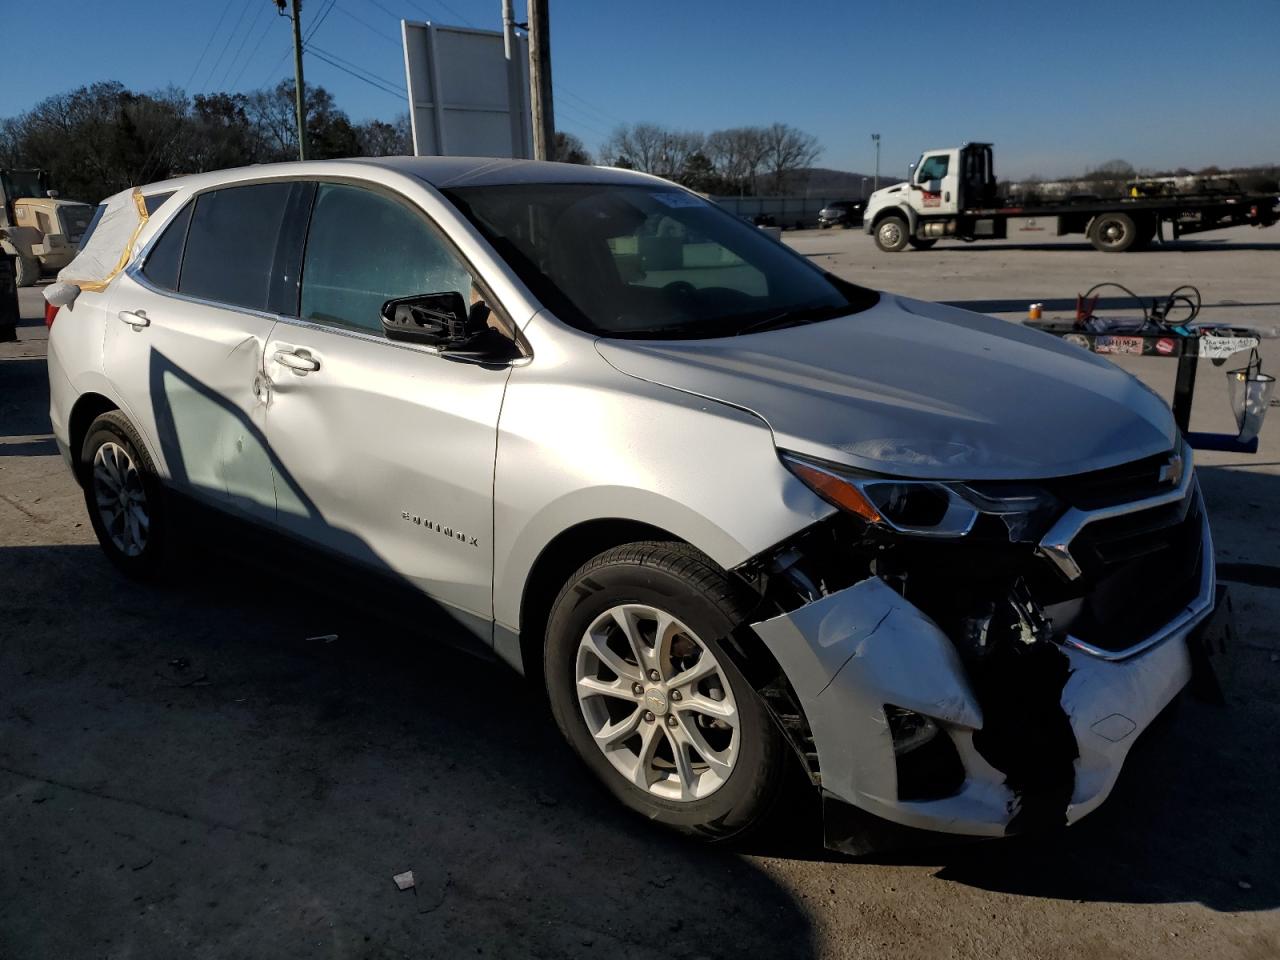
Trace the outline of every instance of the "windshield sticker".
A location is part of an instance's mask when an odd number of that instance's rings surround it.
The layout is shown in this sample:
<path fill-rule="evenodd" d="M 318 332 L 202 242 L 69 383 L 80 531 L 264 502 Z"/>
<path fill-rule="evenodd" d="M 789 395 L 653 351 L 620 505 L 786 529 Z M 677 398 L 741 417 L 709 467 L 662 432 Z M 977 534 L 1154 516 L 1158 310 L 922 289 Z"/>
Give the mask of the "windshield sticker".
<path fill-rule="evenodd" d="M 670 191 L 650 194 L 652 197 L 669 208 L 676 208 L 699 207 L 704 205 L 705 201 L 692 194 L 681 192 Z"/>

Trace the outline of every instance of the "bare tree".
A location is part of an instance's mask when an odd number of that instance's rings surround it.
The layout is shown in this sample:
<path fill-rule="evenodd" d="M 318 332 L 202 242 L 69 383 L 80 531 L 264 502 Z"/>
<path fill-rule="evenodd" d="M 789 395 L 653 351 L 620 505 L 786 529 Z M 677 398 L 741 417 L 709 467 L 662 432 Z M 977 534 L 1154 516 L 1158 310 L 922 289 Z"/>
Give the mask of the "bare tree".
<path fill-rule="evenodd" d="M 774 123 L 763 130 L 765 149 L 765 167 L 771 176 L 773 190 L 778 193 L 784 192 L 788 179 L 798 171 L 812 165 L 822 150 L 816 137 L 783 123 Z"/>
<path fill-rule="evenodd" d="M 762 129 L 755 127 L 738 127 L 713 132 L 707 137 L 705 151 L 721 178 L 740 194 L 755 193 L 757 178 L 764 164 L 767 151 L 767 143 Z"/>
<path fill-rule="evenodd" d="M 593 160 L 583 141 L 574 134 L 562 131 L 556 131 L 554 144 L 555 146 L 554 159 L 560 162 L 587 165 L 591 165 Z"/>
<path fill-rule="evenodd" d="M 615 165 L 621 160 L 634 169 L 673 179 L 679 175 L 691 155 L 702 152 L 706 136 L 698 132 L 674 131 L 652 123 L 638 123 L 619 126 L 602 148 L 603 159 Z"/>
<path fill-rule="evenodd" d="M 408 114 L 403 112 L 390 123 L 379 120 L 370 120 L 356 126 L 356 134 L 360 147 L 361 154 L 365 156 L 392 156 L 409 155 L 413 152 Z"/>

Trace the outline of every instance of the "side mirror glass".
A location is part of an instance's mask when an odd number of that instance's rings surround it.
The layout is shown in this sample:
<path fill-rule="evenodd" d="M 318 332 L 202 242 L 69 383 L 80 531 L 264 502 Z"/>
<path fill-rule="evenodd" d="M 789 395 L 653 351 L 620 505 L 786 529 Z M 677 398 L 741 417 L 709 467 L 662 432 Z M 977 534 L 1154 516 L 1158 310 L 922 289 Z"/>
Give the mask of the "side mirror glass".
<path fill-rule="evenodd" d="M 932 179 L 926 182 L 925 188 L 928 193 L 941 193 L 941 179 Z"/>
<path fill-rule="evenodd" d="M 382 305 L 381 316 L 384 333 L 391 340 L 443 347 L 465 340 L 470 335 L 467 306 L 461 292 L 451 291 L 388 300 Z"/>

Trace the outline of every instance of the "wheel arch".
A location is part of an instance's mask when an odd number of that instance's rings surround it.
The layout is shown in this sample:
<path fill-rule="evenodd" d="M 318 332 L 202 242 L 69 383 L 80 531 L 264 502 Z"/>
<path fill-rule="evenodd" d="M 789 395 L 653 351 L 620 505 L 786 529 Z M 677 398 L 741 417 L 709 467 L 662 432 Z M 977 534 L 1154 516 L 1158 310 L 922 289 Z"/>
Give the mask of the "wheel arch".
<path fill-rule="evenodd" d="M 77 398 L 72 408 L 68 422 L 68 441 L 74 474 L 78 482 L 83 486 L 84 480 L 80 455 L 89 427 L 98 416 L 109 411 L 120 410 L 119 406 L 106 396 L 95 392 L 86 392 Z"/>
<path fill-rule="evenodd" d="M 871 224 L 873 232 L 883 220 L 891 216 L 896 216 L 902 219 L 906 220 L 910 234 L 914 237 L 919 217 L 911 207 L 900 205 L 887 207 L 877 212 Z"/>
<path fill-rule="evenodd" d="M 593 557 L 607 550 L 632 542 L 658 540 L 686 543 L 684 539 L 655 525 L 628 518 L 602 517 L 580 522 L 560 532 L 546 544 L 538 554 L 524 582 L 519 609 L 519 644 L 522 673 L 542 689 L 542 659 L 546 628 L 552 605 L 572 573 Z"/>
<path fill-rule="evenodd" d="M 525 582 L 520 608 L 519 652 L 522 672 L 538 696 L 544 696 L 543 655 L 547 623 L 556 598 L 573 572 L 600 553 L 628 543 L 657 540 L 696 546 L 675 534 L 654 525 L 626 518 L 601 518 L 580 522 L 557 535 L 539 554 Z M 772 652 L 746 621 L 742 623 L 721 641 L 743 676 L 763 699 L 773 719 L 811 782 L 820 784 L 820 772 L 811 726 L 791 681 Z M 744 593 L 751 588 L 732 571 L 725 570 L 712 558 L 703 554 L 707 562 L 721 569 L 730 581 L 741 584 Z"/>

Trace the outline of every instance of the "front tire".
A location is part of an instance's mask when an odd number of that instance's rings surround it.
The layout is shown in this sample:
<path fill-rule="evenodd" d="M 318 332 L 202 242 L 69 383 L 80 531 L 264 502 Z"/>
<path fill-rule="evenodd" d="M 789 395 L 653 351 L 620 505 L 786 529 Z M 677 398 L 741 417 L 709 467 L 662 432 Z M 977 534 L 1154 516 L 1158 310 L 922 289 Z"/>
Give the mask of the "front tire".
<path fill-rule="evenodd" d="M 20 288 L 33 286 L 37 283 L 41 275 L 40 264 L 36 258 L 18 254 L 15 261 L 15 285 Z"/>
<path fill-rule="evenodd" d="M 97 417 L 89 427 L 81 450 L 80 469 L 85 501 L 92 526 L 102 548 L 111 562 L 128 576 L 141 579 L 153 578 L 159 571 L 168 545 L 169 532 L 162 488 L 152 461 L 134 427 L 120 411 L 110 411 Z"/>
<path fill-rule="evenodd" d="M 631 810 L 685 833 L 716 840 L 739 834 L 760 821 L 773 806 L 784 778 L 785 746 L 764 705 L 731 658 L 722 640 L 743 623 L 747 612 L 727 576 L 699 551 L 679 543 L 645 542 L 617 547 L 593 558 L 570 578 L 551 609 L 544 655 L 546 684 L 554 718 L 571 746 L 611 792 Z"/>
<path fill-rule="evenodd" d="M 907 246 L 910 236 L 908 225 L 905 219 L 897 216 L 887 216 L 875 227 L 875 243 L 883 252 L 899 252 Z"/>

